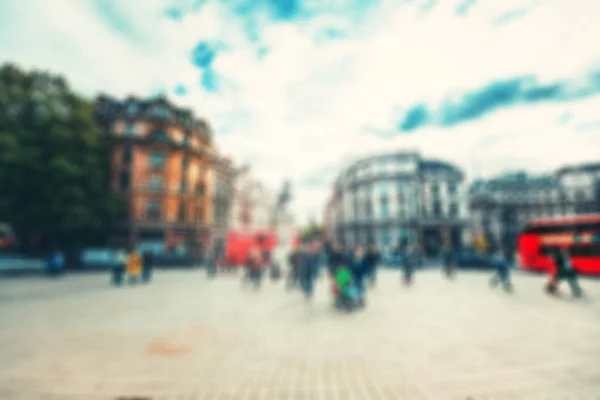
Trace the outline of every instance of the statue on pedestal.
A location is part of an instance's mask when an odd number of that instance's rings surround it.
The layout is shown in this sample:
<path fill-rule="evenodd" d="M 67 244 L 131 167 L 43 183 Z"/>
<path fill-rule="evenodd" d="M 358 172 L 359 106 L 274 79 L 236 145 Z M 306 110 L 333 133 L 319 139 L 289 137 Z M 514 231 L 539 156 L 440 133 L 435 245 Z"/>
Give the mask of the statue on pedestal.
<path fill-rule="evenodd" d="M 283 185 L 281 190 L 278 196 L 277 202 L 274 209 L 273 220 L 274 225 L 277 226 L 278 221 L 279 217 L 286 209 L 291 199 L 291 186 L 290 182 L 286 180 Z"/>

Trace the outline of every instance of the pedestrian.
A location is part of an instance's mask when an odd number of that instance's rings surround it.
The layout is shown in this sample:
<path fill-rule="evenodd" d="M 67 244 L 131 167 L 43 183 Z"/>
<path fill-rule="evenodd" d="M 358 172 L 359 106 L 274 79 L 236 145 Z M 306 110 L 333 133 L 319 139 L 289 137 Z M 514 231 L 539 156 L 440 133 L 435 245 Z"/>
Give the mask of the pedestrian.
<path fill-rule="evenodd" d="M 145 284 L 151 281 L 154 264 L 154 255 L 151 250 L 147 250 L 143 252 L 142 263 L 142 282 Z"/>
<path fill-rule="evenodd" d="M 362 246 L 357 246 L 353 254 L 352 258 L 350 262 L 350 269 L 352 273 L 353 281 L 358 291 L 359 297 L 359 305 L 364 306 L 366 302 L 365 299 L 365 290 L 364 281 L 368 273 L 368 269 L 366 263 L 365 254 Z"/>
<path fill-rule="evenodd" d="M 290 290 L 296 287 L 299 283 L 299 276 L 300 254 L 300 249 L 295 247 L 290 253 L 288 259 L 289 268 L 288 273 L 287 285 L 287 289 Z"/>
<path fill-rule="evenodd" d="M 371 287 L 374 287 L 376 282 L 377 272 L 378 266 L 380 262 L 381 258 L 381 254 L 380 253 L 375 245 L 370 245 L 367 252 L 365 256 L 365 266 L 367 270 L 367 275 Z"/>
<path fill-rule="evenodd" d="M 139 280 L 142 268 L 142 258 L 139 252 L 133 246 L 130 250 L 127 260 L 127 266 L 128 282 L 130 285 L 137 284 L 138 280 Z"/>
<path fill-rule="evenodd" d="M 218 258 L 216 250 L 213 250 L 212 253 L 206 255 L 207 277 L 209 278 L 213 278 L 216 276 L 217 270 L 217 266 L 219 263 L 219 258 Z"/>
<path fill-rule="evenodd" d="M 566 280 L 568 282 L 574 297 L 578 298 L 582 296 L 582 291 L 577 278 L 577 272 L 570 261 L 570 256 L 568 250 L 566 249 L 556 249 L 553 255 L 554 265 L 554 269 L 551 273 L 551 275 L 546 287 L 547 292 L 551 294 L 556 294 L 558 290 L 559 281 Z"/>
<path fill-rule="evenodd" d="M 62 253 L 57 249 L 53 249 L 48 256 L 46 260 L 46 273 L 51 277 L 56 277 L 60 275 L 63 271 L 65 264 L 65 259 Z"/>
<path fill-rule="evenodd" d="M 58 249 L 54 249 L 50 254 L 46 261 L 47 274 L 51 277 L 57 277 L 63 272 L 64 268 L 64 257 L 62 253 Z"/>
<path fill-rule="evenodd" d="M 118 249 L 115 254 L 115 262 L 112 271 L 112 284 L 115 286 L 121 286 L 123 282 L 123 278 L 125 274 L 126 270 L 127 260 L 127 252 L 123 249 Z"/>
<path fill-rule="evenodd" d="M 326 245 L 327 265 L 327 272 L 331 279 L 335 279 L 335 272 L 338 267 L 342 265 L 347 264 L 347 258 L 344 252 L 343 248 L 340 243 L 336 242 L 327 246 Z"/>
<path fill-rule="evenodd" d="M 316 247 L 313 245 L 303 244 L 299 259 L 299 272 L 300 284 L 304 293 L 305 297 L 308 301 L 312 299 L 314 288 L 314 280 L 315 280 L 318 268 L 318 253 Z"/>
<path fill-rule="evenodd" d="M 510 264 L 507 255 L 507 250 L 505 249 L 498 248 L 491 252 L 491 262 L 494 267 L 494 273 L 490 281 L 490 287 L 496 287 L 500 283 L 503 287 L 506 292 L 512 292 L 512 285 L 510 281 Z"/>
<path fill-rule="evenodd" d="M 443 250 L 443 264 L 444 272 L 445 276 L 449 279 L 453 279 L 455 275 L 455 262 L 456 253 L 449 246 L 445 246 Z"/>
<path fill-rule="evenodd" d="M 417 251 L 415 247 L 411 248 L 405 245 L 402 251 L 403 254 L 401 258 L 402 260 L 402 278 L 401 278 L 405 285 L 409 285 L 412 283 L 414 271 L 414 265 L 413 260 L 418 256 L 414 253 Z"/>
<path fill-rule="evenodd" d="M 249 251 L 249 256 L 246 263 L 247 279 L 250 284 L 257 290 L 260 288 L 262 281 L 263 265 L 263 261 L 260 250 L 258 248 L 254 248 Z"/>

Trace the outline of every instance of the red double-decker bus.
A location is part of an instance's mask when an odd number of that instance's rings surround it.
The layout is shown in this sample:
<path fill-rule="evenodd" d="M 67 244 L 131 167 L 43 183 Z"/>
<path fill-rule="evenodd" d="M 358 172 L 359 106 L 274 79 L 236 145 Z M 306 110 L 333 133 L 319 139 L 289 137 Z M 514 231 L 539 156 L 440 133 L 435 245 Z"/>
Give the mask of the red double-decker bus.
<path fill-rule="evenodd" d="M 13 250 L 16 245 L 15 236 L 14 232 L 9 224 L 0 223 L 0 251 L 8 251 Z"/>
<path fill-rule="evenodd" d="M 250 249 L 257 249 L 263 252 L 272 252 L 279 242 L 273 229 L 240 229 L 238 230 L 230 230 L 227 235 L 226 246 L 223 265 L 229 267 L 243 265 L 247 260 Z"/>
<path fill-rule="evenodd" d="M 539 271 L 551 270 L 555 267 L 551 256 L 556 249 L 568 248 L 573 266 L 578 272 L 586 274 L 600 274 L 600 213 L 567 217 L 536 219 L 530 221 L 519 237 L 518 244 L 518 253 L 520 265 L 524 270 Z"/>

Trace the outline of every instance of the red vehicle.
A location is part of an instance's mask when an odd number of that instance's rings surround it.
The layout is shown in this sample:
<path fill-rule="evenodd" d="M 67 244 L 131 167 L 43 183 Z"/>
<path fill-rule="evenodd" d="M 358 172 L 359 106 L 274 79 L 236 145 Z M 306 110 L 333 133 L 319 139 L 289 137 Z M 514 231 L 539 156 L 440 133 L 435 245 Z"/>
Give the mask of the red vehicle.
<path fill-rule="evenodd" d="M 16 243 L 14 232 L 10 225 L 4 223 L 0 223 L 0 251 L 6 250 L 7 251 L 12 249 L 15 247 Z"/>
<path fill-rule="evenodd" d="M 524 270 L 537 271 L 546 271 L 554 269 L 554 265 L 551 255 L 555 249 L 568 248 L 573 266 L 578 272 L 588 274 L 600 274 L 600 213 L 576 216 L 555 218 L 548 218 L 531 220 L 519 237 L 518 244 L 518 252 L 520 264 Z"/>
<path fill-rule="evenodd" d="M 248 255 L 251 249 L 256 248 L 260 249 L 261 253 L 270 252 L 276 247 L 278 242 L 274 231 L 270 229 L 260 229 L 258 230 L 237 230 L 228 232 L 227 236 L 225 253 L 224 266 L 240 266 L 245 264 L 248 258 Z"/>

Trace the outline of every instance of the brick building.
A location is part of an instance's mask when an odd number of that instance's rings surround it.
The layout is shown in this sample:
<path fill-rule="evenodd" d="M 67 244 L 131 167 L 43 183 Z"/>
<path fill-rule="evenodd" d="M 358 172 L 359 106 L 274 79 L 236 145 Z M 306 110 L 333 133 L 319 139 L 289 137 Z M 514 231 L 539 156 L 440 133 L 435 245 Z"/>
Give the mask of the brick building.
<path fill-rule="evenodd" d="M 215 217 L 215 207 L 222 213 L 221 204 L 229 204 L 226 194 L 232 191 L 222 190 L 223 184 L 231 186 L 236 172 L 230 161 L 220 156 L 215 149 L 210 127 L 204 120 L 195 118 L 191 111 L 175 107 L 164 98 L 146 100 L 130 97 L 121 101 L 102 95 L 97 98 L 95 113 L 96 117 L 114 143 L 112 155 L 112 187 L 128 200 L 129 208 L 127 217 L 117 223 L 112 238 L 113 244 L 121 246 L 137 245 L 160 254 L 170 254 L 192 259 L 200 258 L 212 244 L 213 234 L 223 232 L 223 217 Z M 219 189 L 215 198 L 215 184 Z M 219 228 L 215 233 L 215 221 Z"/>

